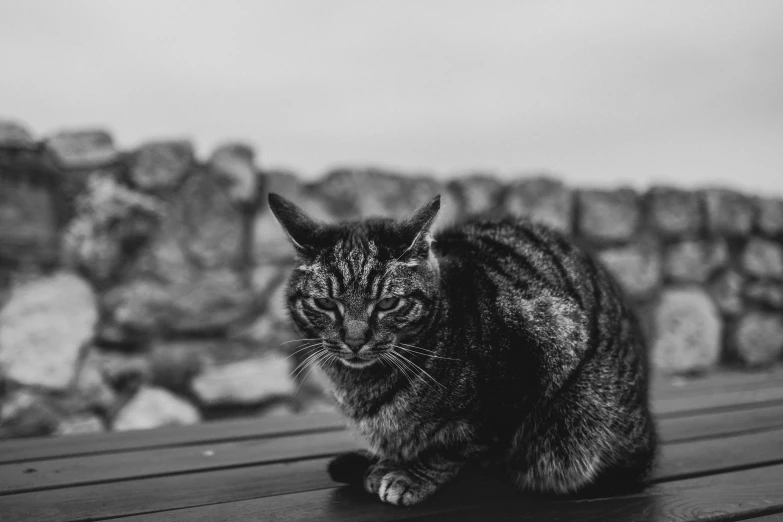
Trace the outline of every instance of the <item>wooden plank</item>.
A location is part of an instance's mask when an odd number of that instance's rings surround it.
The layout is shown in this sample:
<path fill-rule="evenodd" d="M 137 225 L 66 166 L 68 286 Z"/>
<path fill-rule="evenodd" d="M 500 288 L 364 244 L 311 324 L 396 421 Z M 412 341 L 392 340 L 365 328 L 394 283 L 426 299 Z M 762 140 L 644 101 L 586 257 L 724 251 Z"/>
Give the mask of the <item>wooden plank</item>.
<path fill-rule="evenodd" d="M 319 414 L 284 416 L 271 419 L 248 419 L 232 421 L 219 421 L 184 427 L 171 427 L 140 431 L 118 432 L 107 434 L 89 434 L 56 438 L 50 437 L 41 437 L 0 441 L 0 463 L 27 461 L 60 457 L 97 454 L 208 443 L 215 443 L 286 435 L 340 430 L 345 427 L 345 420 L 337 414 Z"/>
<path fill-rule="evenodd" d="M 708 395 L 664 398 L 658 399 L 652 402 L 652 409 L 658 418 L 690 415 L 694 412 L 714 411 L 741 408 L 754 408 L 783 402 L 783 387 L 768 388 L 736 391 L 720 392 Z"/>
<path fill-rule="evenodd" d="M 783 365 L 776 365 L 775 367 L 759 371 L 739 370 L 724 370 L 701 376 L 689 377 L 662 375 L 657 375 L 652 379 L 651 388 L 653 396 L 658 397 L 673 396 L 683 396 L 691 394 L 703 394 L 718 391 L 734 391 L 740 389 L 757 389 L 778 386 L 783 386 Z"/>
<path fill-rule="evenodd" d="M 751 522 L 778 522 L 783 521 L 783 512 L 779 512 L 781 513 L 772 514 L 758 517 L 737 519 L 740 520 L 748 520 Z"/>
<path fill-rule="evenodd" d="M 360 444 L 346 430 L 274 438 L 254 439 L 236 442 L 175 447 L 134 452 L 103 454 L 0 465 L 0 493 L 41 489 L 71 485 L 226 468 L 243 465 L 247 466 L 288 460 L 317 458 L 359 448 Z M 681 439 L 690 440 L 733 433 L 754 432 L 783 424 L 783 406 L 660 420 L 658 425 L 662 442 L 675 442 Z"/>
<path fill-rule="evenodd" d="M 717 437 L 756 431 L 761 431 L 783 426 L 783 404 L 767 406 L 751 409 L 728 411 L 710 412 L 683 417 L 664 418 L 658 421 L 659 432 L 662 441 L 673 442 L 691 440 L 708 437 Z"/>
<path fill-rule="evenodd" d="M 238 468 L 203 473 L 158 477 L 0 496 L 0 513 L 5 513 L 13 520 L 76 520 L 92 517 L 107 517 L 234 501 L 334 487 L 326 472 L 327 458 L 290 463 Z M 783 429 L 781 431 L 667 445 L 663 446 L 659 464 L 654 474 L 654 481 L 664 481 L 765 463 L 783 461 Z"/>
<path fill-rule="evenodd" d="M 346 422 L 337 414 L 313 414 L 273 418 L 210 422 L 195 426 L 162 428 L 154 430 L 101 434 L 93 434 L 55 438 L 45 437 L 0 441 L 0 464 L 82 455 L 93 455 L 156 448 L 226 442 L 293 434 L 340 430 Z M 756 407 L 754 399 L 759 398 L 769 402 L 780 400 L 781 394 L 773 390 L 754 392 L 754 388 L 761 390 L 781 384 L 779 390 L 783 390 L 783 370 L 779 368 L 774 371 L 761 373 L 735 372 L 718 373 L 707 378 L 697 380 L 679 392 L 660 388 L 654 390 L 653 408 L 662 417 L 709 408 L 737 408 Z M 716 398 L 713 390 L 722 390 Z M 696 399 L 693 395 L 708 395 Z"/>
<path fill-rule="evenodd" d="M 744 516 L 765 515 L 783 509 L 783 465 L 777 465 L 658 484 L 639 494 L 598 499 L 578 500 L 550 500 L 515 494 L 495 483 L 465 483 L 423 505 L 408 509 L 381 504 L 369 496 L 348 488 L 334 488 L 174 510 L 127 517 L 127 521 L 143 520 L 147 521 L 188 522 L 234 520 L 295 521 L 367 521 L 380 522 L 396 520 L 459 521 L 478 521 L 573 520 L 647 522 L 651 520 L 731 520 Z"/>
<path fill-rule="evenodd" d="M 319 433 L 269 439 L 148 450 L 143 452 L 131 452 L 103 455 L 72 457 L 24 463 L 7 464 L 0 466 L 0 494 L 23 491 L 161 475 L 298 460 L 332 455 L 360 447 L 347 431 L 323 433 Z"/>

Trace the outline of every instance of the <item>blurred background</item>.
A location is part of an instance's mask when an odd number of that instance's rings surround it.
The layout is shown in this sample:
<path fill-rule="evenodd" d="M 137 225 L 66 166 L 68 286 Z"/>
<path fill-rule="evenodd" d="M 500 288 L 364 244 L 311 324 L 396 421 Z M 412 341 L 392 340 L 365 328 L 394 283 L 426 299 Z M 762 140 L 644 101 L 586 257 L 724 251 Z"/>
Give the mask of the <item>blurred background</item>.
<path fill-rule="evenodd" d="M 334 410 L 326 381 L 316 368 L 302 364 L 312 348 L 299 349 L 282 304 L 294 254 L 265 203 L 268 192 L 281 192 L 318 219 L 335 220 L 380 215 L 403 217 L 438 193 L 444 197 L 438 228 L 478 213 L 511 214 L 542 222 L 587 245 L 618 279 L 641 316 L 657 375 L 692 376 L 720 371 L 765 371 L 779 366 L 783 352 L 783 30 L 783 2 L 675 1 L 510 2 L 228 1 L 7 1 L 0 4 L 0 437 L 132 430 L 234 417 L 300 414 Z"/>
<path fill-rule="evenodd" d="M 579 185 L 668 182 L 691 186 L 710 183 L 783 194 L 783 66 L 783 4 L 775 0 L 737 1 L 490 1 L 268 1 L 236 0 L 214 1 L 8 1 L 0 5 L 1 113 L 22 118 L 38 133 L 92 125 L 111 128 L 119 145 L 129 148 L 153 137 L 185 136 L 203 153 L 225 139 L 240 138 L 259 147 L 264 164 L 291 168 L 309 179 L 338 164 L 374 164 L 444 176 L 474 168 L 487 169 L 509 178 L 526 169 L 548 169 Z"/>

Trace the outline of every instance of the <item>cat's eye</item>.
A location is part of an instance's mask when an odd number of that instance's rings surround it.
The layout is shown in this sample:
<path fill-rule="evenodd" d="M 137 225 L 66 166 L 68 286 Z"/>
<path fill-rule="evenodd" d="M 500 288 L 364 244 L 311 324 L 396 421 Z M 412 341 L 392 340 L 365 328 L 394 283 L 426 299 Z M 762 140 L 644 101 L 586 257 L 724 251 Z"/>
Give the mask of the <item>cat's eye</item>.
<path fill-rule="evenodd" d="M 318 307 L 325 310 L 333 310 L 337 308 L 337 304 L 334 300 L 326 298 L 314 298 L 314 302 L 316 305 Z"/>
<path fill-rule="evenodd" d="M 376 306 L 379 310 L 386 311 L 390 310 L 394 308 L 399 304 L 400 300 L 398 297 L 393 297 L 389 298 L 385 298 L 377 302 Z"/>

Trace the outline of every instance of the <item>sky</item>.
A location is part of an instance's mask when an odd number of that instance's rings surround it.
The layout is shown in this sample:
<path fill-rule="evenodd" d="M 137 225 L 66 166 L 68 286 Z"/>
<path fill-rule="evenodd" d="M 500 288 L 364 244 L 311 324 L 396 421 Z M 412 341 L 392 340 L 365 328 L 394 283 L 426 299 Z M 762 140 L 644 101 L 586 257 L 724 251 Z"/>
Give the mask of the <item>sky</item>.
<path fill-rule="evenodd" d="M 542 170 L 581 186 L 675 184 L 689 187 L 715 185 L 783 195 L 783 0 L 592 0 L 588 1 L 362 0 L 128 0 L 2 0 L 0 7 L 0 117 L 22 120 L 40 137 L 63 129 L 108 128 L 123 149 L 153 138 L 191 138 L 202 156 L 224 140 L 243 140 L 255 146 L 262 166 L 288 168 L 312 179 L 331 167 L 373 165 L 446 178 L 474 171 L 494 173 L 506 180 Z"/>

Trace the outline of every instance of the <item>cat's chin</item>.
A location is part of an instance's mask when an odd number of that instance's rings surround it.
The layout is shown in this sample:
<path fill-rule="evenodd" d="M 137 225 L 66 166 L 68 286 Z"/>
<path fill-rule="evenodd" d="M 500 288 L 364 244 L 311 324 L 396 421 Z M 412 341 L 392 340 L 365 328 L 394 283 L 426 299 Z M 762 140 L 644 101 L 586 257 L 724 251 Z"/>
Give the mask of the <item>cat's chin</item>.
<path fill-rule="evenodd" d="M 345 366 L 352 369 L 363 369 L 368 367 L 372 365 L 379 360 L 376 358 L 366 360 L 355 357 L 350 359 L 339 358 L 339 361 Z"/>

